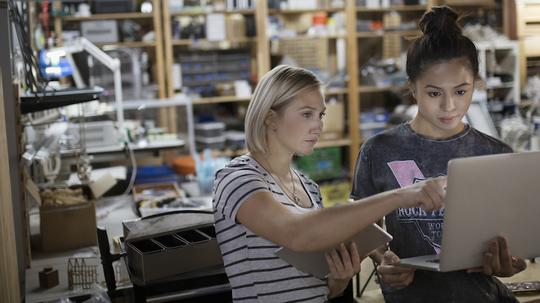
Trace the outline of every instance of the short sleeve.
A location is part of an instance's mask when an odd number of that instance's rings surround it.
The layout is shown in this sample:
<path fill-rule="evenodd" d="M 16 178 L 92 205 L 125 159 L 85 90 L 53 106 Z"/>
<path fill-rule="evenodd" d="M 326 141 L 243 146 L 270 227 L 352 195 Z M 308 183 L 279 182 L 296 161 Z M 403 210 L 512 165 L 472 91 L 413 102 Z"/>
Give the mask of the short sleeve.
<path fill-rule="evenodd" d="M 350 196 L 351 199 L 356 200 L 364 198 L 378 193 L 374 184 L 372 177 L 373 176 L 372 172 L 370 152 L 371 150 L 370 145 L 367 143 L 362 146 L 362 147 L 356 162 L 352 185 L 352 190 Z"/>
<path fill-rule="evenodd" d="M 269 191 L 268 186 L 264 180 L 262 174 L 256 169 L 247 165 L 243 165 L 239 166 L 229 166 L 217 172 L 214 184 L 213 202 L 214 210 L 233 220 L 236 218 L 236 214 L 241 205 L 254 194 L 260 192 Z"/>

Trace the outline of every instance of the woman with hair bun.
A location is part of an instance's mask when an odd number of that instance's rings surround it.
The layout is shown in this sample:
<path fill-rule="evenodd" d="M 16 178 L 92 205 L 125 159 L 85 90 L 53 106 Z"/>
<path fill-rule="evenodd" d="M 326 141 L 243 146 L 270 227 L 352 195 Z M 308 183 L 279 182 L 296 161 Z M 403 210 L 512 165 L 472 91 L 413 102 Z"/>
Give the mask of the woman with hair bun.
<path fill-rule="evenodd" d="M 351 196 L 354 200 L 365 198 L 385 191 L 407 186 L 428 178 L 447 175 L 447 162 L 454 158 L 513 152 L 511 148 L 502 142 L 485 134 L 461 121 L 470 106 L 475 85 L 478 80 L 478 54 L 474 43 L 463 35 L 458 24 L 458 13 L 446 6 L 433 8 L 424 14 L 419 24 L 423 35 L 415 40 L 408 49 L 406 67 L 411 92 L 418 106 L 418 112 L 412 120 L 374 136 L 365 142 L 358 157 Z M 494 276 L 507 277 L 526 269 L 525 260 L 510 255 L 505 238 L 496 238 L 491 241 L 485 254 L 483 268 L 443 273 L 416 270 L 398 266 L 398 259 L 440 253 L 444 211 L 425 212 L 418 208 L 400 208 L 385 216 L 387 230 L 395 237 L 388 249 L 381 248 L 370 255 L 378 264 L 377 271 L 380 277 L 382 291 L 387 302 L 517 302 L 516 297 Z"/>

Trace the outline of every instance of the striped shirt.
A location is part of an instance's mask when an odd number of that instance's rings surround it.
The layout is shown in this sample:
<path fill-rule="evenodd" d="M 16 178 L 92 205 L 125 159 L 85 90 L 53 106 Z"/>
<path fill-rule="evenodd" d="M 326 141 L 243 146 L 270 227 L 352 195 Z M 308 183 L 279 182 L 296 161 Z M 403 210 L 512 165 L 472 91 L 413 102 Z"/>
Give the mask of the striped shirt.
<path fill-rule="evenodd" d="M 259 192 L 271 192 L 276 200 L 287 207 L 291 212 L 300 213 L 308 212 L 322 207 L 320 191 L 315 183 L 302 174 L 294 171 L 301 181 L 305 191 L 309 194 L 311 201 L 311 208 L 302 208 L 292 202 L 278 185 L 269 172 L 251 157 L 245 155 L 234 159 L 224 168 L 218 171 L 214 183 L 214 198 L 213 202 L 215 217 L 216 234 L 225 265 L 225 270 L 231 285 L 234 302 L 326 302 L 329 290 L 325 281 L 298 270 L 275 255 L 275 251 L 281 247 L 271 242 L 258 236 L 236 221 L 236 214 L 241 205 L 252 195 Z"/>

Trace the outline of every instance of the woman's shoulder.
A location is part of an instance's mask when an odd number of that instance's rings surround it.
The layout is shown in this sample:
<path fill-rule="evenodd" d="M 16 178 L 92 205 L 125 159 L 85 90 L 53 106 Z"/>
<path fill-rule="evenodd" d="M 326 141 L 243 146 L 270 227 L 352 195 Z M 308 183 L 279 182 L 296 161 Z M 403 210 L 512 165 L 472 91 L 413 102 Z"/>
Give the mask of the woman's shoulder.
<path fill-rule="evenodd" d="M 235 172 L 239 174 L 245 173 L 249 173 L 254 174 L 252 173 L 264 174 L 259 164 L 252 158 L 247 155 L 243 155 L 235 158 L 230 161 L 222 168 L 218 170 L 216 174 L 216 178 L 219 178 L 221 176 L 228 175 Z"/>

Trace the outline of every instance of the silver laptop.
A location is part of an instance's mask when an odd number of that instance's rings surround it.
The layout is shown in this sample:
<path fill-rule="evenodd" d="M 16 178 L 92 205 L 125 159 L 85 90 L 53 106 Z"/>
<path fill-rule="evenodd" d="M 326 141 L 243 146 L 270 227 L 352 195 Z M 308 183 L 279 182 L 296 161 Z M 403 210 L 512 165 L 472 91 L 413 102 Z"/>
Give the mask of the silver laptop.
<path fill-rule="evenodd" d="M 540 257 L 540 243 L 539 239 L 540 225 L 540 152 L 491 155 L 456 159 L 449 161 L 447 192 L 445 203 L 444 224 L 440 254 L 402 259 L 400 265 L 443 272 L 466 269 L 481 266 L 484 253 L 490 240 L 499 235 L 506 237 L 511 254 L 528 259 Z"/>

